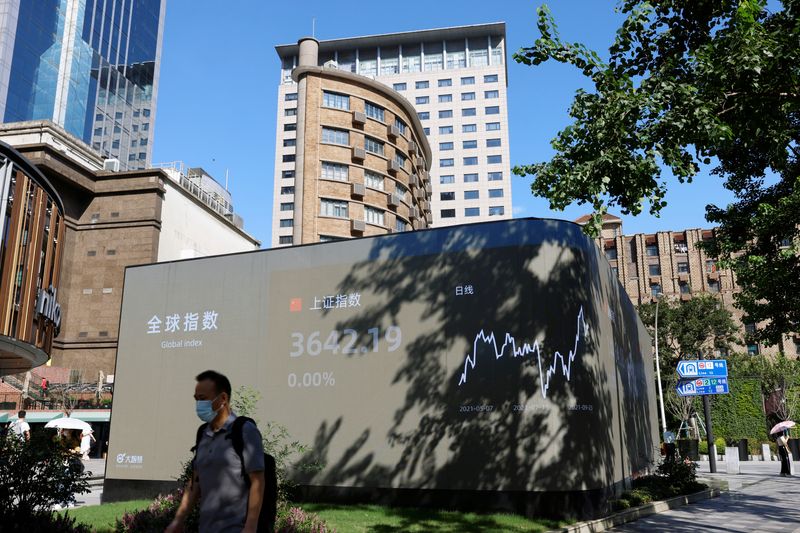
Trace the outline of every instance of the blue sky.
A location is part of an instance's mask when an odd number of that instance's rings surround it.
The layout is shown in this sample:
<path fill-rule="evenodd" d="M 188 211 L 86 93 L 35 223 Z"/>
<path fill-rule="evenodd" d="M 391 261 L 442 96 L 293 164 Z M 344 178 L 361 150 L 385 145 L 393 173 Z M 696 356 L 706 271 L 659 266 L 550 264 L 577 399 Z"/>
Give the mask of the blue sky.
<path fill-rule="evenodd" d="M 537 36 L 535 11 L 542 1 L 514 0 L 407 0 L 403 2 L 313 1 L 232 0 L 224 3 L 210 0 L 168 0 L 155 131 L 153 163 L 182 160 L 190 166 L 202 166 L 223 184 L 227 169 L 235 210 L 245 218 L 245 229 L 268 247 L 271 241 L 272 188 L 279 63 L 273 46 L 292 42 L 311 33 L 312 17 L 316 17 L 316 36 L 319 40 L 354 36 L 500 21 L 507 22 L 508 82 L 511 165 L 547 160 L 553 154 L 549 142 L 570 121 L 567 110 L 576 89 L 586 83 L 573 67 L 551 63 L 534 68 L 514 63 L 510 55 L 523 46 L 531 45 Z M 727 204 L 734 198 L 715 177 L 703 173 L 691 184 L 671 183 L 668 206 L 659 219 L 645 213 L 637 217 L 623 217 L 625 233 L 707 227 L 704 217 L 706 203 Z M 615 10 L 616 2 L 597 0 L 550 0 L 549 4 L 565 40 L 582 42 L 602 53 L 607 51 L 622 18 Z M 546 200 L 531 196 L 529 178 L 512 177 L 514 215 L 574 219 L 588 212 L 588 206 L 573 206 L 562 212 L 551 211 Z"/>

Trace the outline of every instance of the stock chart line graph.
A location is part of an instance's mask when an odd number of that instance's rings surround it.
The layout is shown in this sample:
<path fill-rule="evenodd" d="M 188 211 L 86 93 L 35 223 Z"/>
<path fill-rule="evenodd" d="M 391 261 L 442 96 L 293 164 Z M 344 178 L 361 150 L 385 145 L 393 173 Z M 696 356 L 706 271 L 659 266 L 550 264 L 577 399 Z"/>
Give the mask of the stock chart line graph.
<path fill-rule="evenodd" d="M 467 354 L 464 363 L 464 368 L 459 381 L 459 386 L 467 383 L 470 371 L 474 371 L 477 363 L 477 355 L 479 347 L 483 344 L 493 346 L 496 361 L 506 355 L 506 351 L 510 348 L 510 357 L 525 357 L 531 354 L 536 355 L 540 379 L 540 387 L 542 395 L 545 399 L 550 386 L 551 377 L 557 373 L 560 367 L 561 374 L 569 383 L 572 371 L 572 366 L 582 339 L 588 336 L 589 328 L 585 320 L 583 307 L 581 306 L 576 319 L 576 330 L 573 347 L 568 353 L 566 357 L 558 351 L 553 354 L 552 365 L 543 365 L 543 355 L 538 341 L 534 341 L 533 344 L 525 343 L 518 347 L 515 337 L 510 333 L 505 334 L 503 343 L 499 348 L 494 332 L 487 333 L 483 328 L 476 336 L 473 342 L 473 349 L 471 354 Z M 545 371 L 542 367 L 547 366 Z"/>

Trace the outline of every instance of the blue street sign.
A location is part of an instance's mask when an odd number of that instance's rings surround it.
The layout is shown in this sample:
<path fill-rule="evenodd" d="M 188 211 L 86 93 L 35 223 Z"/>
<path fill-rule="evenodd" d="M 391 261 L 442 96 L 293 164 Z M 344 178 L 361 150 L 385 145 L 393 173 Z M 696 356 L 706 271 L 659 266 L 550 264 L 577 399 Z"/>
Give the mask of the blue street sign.
<path fill-rule="evenodd" d="M 723 378 L 701 378 L 693 380 L 682 381 L 677 384 L 676 391 L 680 397 L 715 394 L 725 394 L 729 393 L 729 387 L 727 377 Z"/>
<path fill-rule="evenodd" d="M 713 377 L 727 377 L 728 373 L 727 364 L 727 360 L 683 360 L 678 363 L 677 370 L 678 374 L 682 378 Z"/>

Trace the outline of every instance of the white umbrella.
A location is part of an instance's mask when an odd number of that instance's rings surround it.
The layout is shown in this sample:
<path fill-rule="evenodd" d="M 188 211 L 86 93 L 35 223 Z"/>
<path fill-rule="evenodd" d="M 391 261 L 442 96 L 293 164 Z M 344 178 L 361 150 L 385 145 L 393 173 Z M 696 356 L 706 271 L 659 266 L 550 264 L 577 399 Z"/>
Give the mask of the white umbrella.
<path fill-rule="evenodd" d="M 75 418 L 66 417 L 60 418 L 49 421 L 45 426 L 47 428 L 70 429 L 74 429 L 87 432 L 92 430 L 91 425 L 83 421 Z"/>
<path fill-rule="evenodd" d="M 774 434 L 778 433 L 795 426 L 795 422 L 790 420 L 786 420 L 781 422 L 777 424 L 771 429 L 770 434 Z"/>

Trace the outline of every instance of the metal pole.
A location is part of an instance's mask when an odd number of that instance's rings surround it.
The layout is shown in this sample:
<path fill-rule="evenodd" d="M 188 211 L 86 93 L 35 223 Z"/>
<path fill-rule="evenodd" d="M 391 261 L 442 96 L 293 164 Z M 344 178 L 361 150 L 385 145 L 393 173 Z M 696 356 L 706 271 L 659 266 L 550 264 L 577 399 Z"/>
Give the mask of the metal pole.
<path fill-rule="evenodd" d="M 713 447 L 714 440 L 711 420 L 710 401 L 708 395 L 703 395 L 703 405 L 709 454 L 709 459 L 710 473 L 717 473 L 716 462 L 716 451 Z"/>
<path fill-rule="evenodd" d="M 663 433 L 666 433 L 667 429 L 665 414 L 663 394 L 660 372 L 660 366 L 658 342 L 658 310 L 660 301 L 660 297 L 658 295 L 656 298 L 655 323 L 655 355 L 656 363 L 657 381 L 658 389 Z"/>

